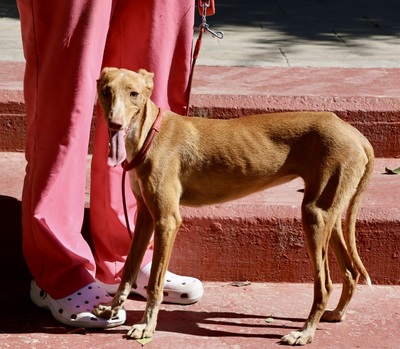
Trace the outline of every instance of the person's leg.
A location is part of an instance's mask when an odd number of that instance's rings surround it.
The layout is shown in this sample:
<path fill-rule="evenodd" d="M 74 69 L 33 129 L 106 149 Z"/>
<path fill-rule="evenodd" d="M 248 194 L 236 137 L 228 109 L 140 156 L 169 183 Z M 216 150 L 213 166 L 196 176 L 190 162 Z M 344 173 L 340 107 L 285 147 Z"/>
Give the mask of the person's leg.
<path fill-rule="evenodd" d="M 158 1 L 154 0 L 144 1 L 120 0 L 116 6 L 107 41 L 103 65 L 125 68 L 136 71 L 142 67 L 155 73 L 155 88 L 151 99 L 161 107 L 184 114 L 187 106 L 188 82 L 190 70 L 194 17 L 194 2 L 182 2 L 175 0 Z M 98 113 L 95 141 L 95 150 L 92 163 L 91 208 L 91 225 L 96 254 L 97 270 L 97 278 L 104 283 L 102 287 L 111 293 L 115 293 L 130 244 L 130 240 L 124 224 L 121 196 L 121 167 L 109 168 L 107 164 L 108 143 L 107 132 L 103 115 Z M 168 272 L 164 286 L 164 301 L 183 304 L 193 303 L 200 299 L 203 293 L 202 283 L 196 278 L 184 277 Z M 134 292 L 146 297 L 146 289 L 149 278 L 152 249 L 149 248 L 142 262 L 142 268 L 138 276 L 138 287 Z M 135 202 L 127 180 L 126 185 L 131 223 L 132 228 L 135 209 Z"/>
<path fill-rule="evenodd" d="M 26 156 L 27 164 L 22 198 L 23 252 L 34 279 L 31 290 L 31 298 L 37 305 L 50 308 L 57 320 L 71 325 L 82 326 L 91 322 L 89 327 L 106 327 L 117 324 L 97 319 L 86 308 L 77 313 L 76 305 L 86 301 L 92 305 L 98 296 L 104 300 L 107 295 L 104 291 L 88 285 L 94 282 L 95 264 L 92 252 L 80 233 L 82 225 L 84 208 L 87 152 L 95 93 L 95 81 L 99 73 L 107 33 L 112 3 L 108 1 L 67 0 L 47 1 L 18 0 L 26 66 L 24 89 L 27 118 Z M 88 298 L 79 301 L 76 297 L 70 301 L 68 296 L 79 296 L 83 294 Z"/>
<path fill-rule="evenodd" d="M 121 67 L 136 71 L 142 67 L 155 73 L 155 87 L 152 100 L 161 107 L 184 114 L 186 108 L 191 58 L 194 18 L 194 1 L 182 2 L 175 0 L 155 1 L 157 0 L 142 1 L 122 0 L 117 3 L 111 23 L 104 55 L 103 66 Z M 103 115 L 98 113 L 91 177 L 91 228 L 97 266 L 97 278 L 107 284 L 119 283 L 121 271 L 130 245 L 130 240 L 125 225 L 121 195 L 121 167 L 110 168 L 107 164 L 108 144 L 108 137 Z M 130 226 L 134 226 L 135 201 L 127 179 L 126 185 L 128 203 L 131 221 Z M 143 267 L 151 260 L 152 251 L 149 249 L 142 263 Z"/>

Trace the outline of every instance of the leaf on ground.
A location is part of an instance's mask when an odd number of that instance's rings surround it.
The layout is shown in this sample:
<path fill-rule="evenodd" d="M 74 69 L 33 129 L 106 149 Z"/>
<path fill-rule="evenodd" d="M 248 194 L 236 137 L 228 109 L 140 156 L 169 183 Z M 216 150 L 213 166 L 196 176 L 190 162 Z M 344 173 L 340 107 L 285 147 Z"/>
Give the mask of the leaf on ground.
<path fill-rule="evenodd" d="M 152 341 L 152 338 L 143 338 L 141 339 L 137 339 L 135 340 L 143 346 L 147 344 Z"/>
<path fill-rule="evenodd" d="M 90 333 L 84 328 L 76 328 L 68 332 L 68 334 L 83 334 L 85 335 Z"/>
<path fill-rule="evenodd" d="M 241 287 L 247 286 L 251 284 L 250 281 L 243 281 L 239 282 L 232 282 L 230 285 L 230 286 Z"/>
<path fill-rule="evenodd" d="M 395 169 L 390 169 L 387 167 L 385 167 L 385 172 L 388 174 L 400 174 L 400 167 L 399 167 Z"/>
<path fill-rule="evenodd" d="M 273 317 L 269 316 L 271 317 L 266 318 L 265 321 L 265 322 L 270 323 L 274 322 L 275 320 L 274 321 Z"/>

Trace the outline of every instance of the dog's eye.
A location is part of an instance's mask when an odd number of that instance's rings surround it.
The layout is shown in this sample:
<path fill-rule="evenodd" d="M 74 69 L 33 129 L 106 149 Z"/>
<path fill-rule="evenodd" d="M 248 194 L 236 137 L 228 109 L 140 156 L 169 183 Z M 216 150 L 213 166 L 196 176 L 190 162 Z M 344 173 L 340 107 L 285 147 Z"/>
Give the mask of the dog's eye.
<path fill-rule="evenodd" d="M 134 91 L 131 91 L 130 94 L 131 97 L 134 98 L 138 96 L 138 93 Z"/>
<path fill-rule="evenodd" d="M 110 92 L 108 88 L 105 88 L 101 90 L 102 95 L 106 97 L 108 97 L 110 94 Z"/>

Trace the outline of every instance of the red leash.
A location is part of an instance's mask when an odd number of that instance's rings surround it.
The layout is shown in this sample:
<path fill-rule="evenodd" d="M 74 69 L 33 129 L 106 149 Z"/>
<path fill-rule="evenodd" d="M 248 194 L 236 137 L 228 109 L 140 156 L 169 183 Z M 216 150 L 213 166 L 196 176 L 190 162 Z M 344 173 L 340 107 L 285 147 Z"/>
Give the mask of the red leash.
<path fill-rule="evenodd" d="M 202 42 L 202 37 L 204 32 L 207 31 L 214 37 L 221 39 L 224 37 L 224 33 L 220 31 L 212 31 L 206 21 L 207 15 L 211 16 L 215 14 L 215 4 L 214 0 L 198 0 L 198 10 L 202 18 L 202 22 L 199 28 L 200 29 L 199 34 L 193 53 L 191 65 L 191 69 L 188 81 L 187 104 L 186 115 L 188 115 L 192 83 L 195 65 L 199 54 Z M 142 147 L 133 160 L 129 163 L 125 160 L 122 164 L 123 169 L 122 180 L 122 197 L 125 220 L 129 237 L 132 239 L 132 232 L 130 227 L 127 209 L 125 189 L 126 173 L 140 164 L 144 159 L 155 137 L 161 126 L 162 115 L 162 111 L 160 108 L 158 115 L 153 124 L 151 130 L 150 130 Z"/>
<path fill-rule="evenodd" d="M 126 180 L 126 173 L 139 165 L 145 158 L 157 133 L 158 133 L 161 126 L 163 112 L 160 107 L 158 114 L 152 126 L 147 135 L 142 147 L 131 162 L 124 161 L 121 165 L 123 169 L 122 178 L 122 197 L 125 220 L 129 237 L 132 239 L 132 232 L 130 227 L 127 208 L 126 197 L 125 184 Z"/>
<path fill-rule="evenodd" d="M 126 158 L 125 160 L 122 164 L 122 165 L 124 172 L 130 171 L 131 170 L 136 167 L 143 161 L 147 154 L 156 135 L 160 128 L 163 114 L 163 112 L 161 108 L 159 108 L 159 111 L 157 116 L 144 142 L 142 147 L 131 162 L 127 162 Z"/>
<path fill-rule="evenodd" d="M 224 33 L 220 31 L 214 31 L 210 29 L 206 21 L 208 15 L 210 16 L 215 14 L 215 4 L 214 0 L 198 0 L 198 11 L 202 18 L 202 22 L 199 28 L 199 34 L 193 53 L 192 61 L 191 65 L 191 69 L 188 82 L 188 95 L 186 114 L 187 116 L 189 111 L 192 83 L 194 72 L 195 65 L 199 54 L 202 42 L 203 32 L 207 31 L 211 33 L 212 37 L 216 37 L 219 39 L 223 39 Z"/>

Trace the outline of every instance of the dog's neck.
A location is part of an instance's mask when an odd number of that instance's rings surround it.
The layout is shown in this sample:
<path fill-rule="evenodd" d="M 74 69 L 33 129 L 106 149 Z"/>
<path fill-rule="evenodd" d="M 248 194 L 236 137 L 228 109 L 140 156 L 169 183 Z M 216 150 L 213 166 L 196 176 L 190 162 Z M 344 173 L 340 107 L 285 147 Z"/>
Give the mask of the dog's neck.
<path fill-rule="evenodd" d="M 126 132 L 126 148 L 127 152 L 126 156 L 128 162 L 131 162 L 134 157 L 140 152 L 146 139 L 148 134 L 152 127 L 154 122 L 157 117 L 159 109 L 149 98 L 144 107 L 137 115 L 133 117 L 129 126 Z"/>

